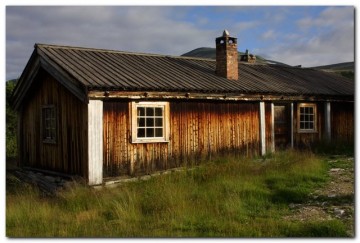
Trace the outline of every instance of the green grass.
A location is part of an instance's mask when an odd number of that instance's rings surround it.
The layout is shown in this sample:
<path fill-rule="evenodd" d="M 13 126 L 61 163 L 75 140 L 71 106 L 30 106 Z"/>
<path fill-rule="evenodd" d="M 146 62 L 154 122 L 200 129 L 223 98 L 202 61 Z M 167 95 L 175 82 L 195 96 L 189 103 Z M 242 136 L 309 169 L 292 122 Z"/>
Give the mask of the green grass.
<path fill-rule="evenodd" d="M 79 185 L 74 186 L 52 198 L 44 197 L 36 190 L 8 178 L 9 189 L 6 200 L 6 233 L 8 237 L 338 237 L 347 236 L 345 227 L 341 221 L 335 220 L 320 222 L 301 222 L 284 220 L 284 216 L 291 214 L 288 204 L 306 201 L 310 192 L 322 186 L 329 179 L 327 174 L 328 166 L 325 160 L 310 153 L 289 151 L 273 155 L 269 155 L 264 159 L 248 159 L 233 157 L 219 158 L 195 168 L 183 171 L 155 177 L 149 180 L 130 183 L 116 188 L 97 190 Z"/>

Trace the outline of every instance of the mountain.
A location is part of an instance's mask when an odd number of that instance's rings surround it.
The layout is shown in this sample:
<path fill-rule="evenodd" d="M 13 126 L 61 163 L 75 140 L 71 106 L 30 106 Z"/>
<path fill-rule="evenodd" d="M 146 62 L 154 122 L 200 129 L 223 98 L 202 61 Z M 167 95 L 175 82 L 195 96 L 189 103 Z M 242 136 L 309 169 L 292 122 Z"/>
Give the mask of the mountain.
<path fill-rule="evenodd" d="M 192 57 L 205 58 L 216 59 L 216 50 L 215 48 L 201 47 L 188 52 L 181 55 L 181 56 Z M 272 60 L 270 60 L 266 59 L 261 56 L 257 55 L 255 55 L 256 57 L 256 63 L 265 64 L 274 64 L 288 66 L 287 64 Z M 245 53 L 243 52 L 237 52 L 239 53 L 239 57 Z"/>
<path fill-rule="evenodd" d="M 343 63 L 339 63 L 335 64 L 327 65 L 313 67 L 311 68 L 322 70 L 326 70 L 331 71 L 329 70 L 338 71 L 354 71 L 354 62 L 345 62 Z"/>
<path fill-rule="evenodd" d="M 340 63 L 327 65 L 312 67 L 312 68 L 320 70 L 327 72 L 333 72 L 348 78 L 354 80 L 354 72 L 355 68 L 354 66 L 354 62 L 343 62 L 345 63 Z"/>

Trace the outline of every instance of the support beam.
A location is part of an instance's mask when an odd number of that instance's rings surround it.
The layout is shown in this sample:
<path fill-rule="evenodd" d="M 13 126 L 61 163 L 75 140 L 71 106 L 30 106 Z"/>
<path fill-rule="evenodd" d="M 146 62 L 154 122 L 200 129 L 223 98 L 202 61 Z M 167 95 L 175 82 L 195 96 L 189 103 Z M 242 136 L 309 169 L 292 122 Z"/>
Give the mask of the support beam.
<path fill-rule="evenodd" d="M 266 140 L 265 131 L 266 133 L 265 126 L 266 126 L 265 121 L 265 106 L 264 102 L 260 102 L 260 138 L 261 150 L 261 154 L 263 157 L 266 153 Z"/>
<path fill-rule="evenodd" d="M 100 100 L 89 100 L 88 109 L 88 185 L 97 185 L 102 183 L 103 179 L 103 102 Z"/>
<path fill-rule="evenodd" d="M 275 120 L 274 107 L 274 103 L 271 103 L 271 152 L 275 152 Z"/>
<path fill-rule="evenodd" d="M 294 104 L 292 103 L 290 104 L 291 108 L 291 123 L 290 121 L 291 125 L 291 148 L 294 148 Z"/>
<path fill-rule="evenodd" d="M 331 139 L 331 103 L 329 102 L 325 102 L 325 136 L 326 140 L 330 141 Z"/>

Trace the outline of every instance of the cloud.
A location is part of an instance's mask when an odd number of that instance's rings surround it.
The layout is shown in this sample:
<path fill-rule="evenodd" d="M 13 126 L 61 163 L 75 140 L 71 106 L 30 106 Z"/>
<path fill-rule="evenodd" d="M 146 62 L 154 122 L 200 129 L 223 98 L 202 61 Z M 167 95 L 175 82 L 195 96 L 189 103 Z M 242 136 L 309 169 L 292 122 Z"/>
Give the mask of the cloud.
<path fill-rule="evenodd" d="M 240 22 L 234 25 L 234 30 L 241 33 L 241 32 L 245 32 L 246 30 L 254 28 L 260 24 L 260 22 L 258 21 L 244 21 Z"/>
<path fill-rule="evenodd" d="M 265 41 L 268 40 L 272 40 L 276 39 L 277 34 L 276 34 L 274 30 L 270 29 L 272 30 L 269 30 L 263 33 L 260 37 L 260 39 L 265 40 Z"/>
<path fill-rule="evenodd" d="M 302 65 L 308 67 L 343 62 L 354 61 L 354 12 L 352 7 L 341 8 L 330 7 L 323 10 L 317 17 L 308 18 L 303 18 L 296 23 L 300 28 L 297 33 L 289 33 L 285 35 L 283 40 L 277 45 L 260 50 L 265 53 L 272 59 L 292 65 Z"/>
<path fill-rule="evenodd" d="M 335 26 L 336 27 L 350 25 L 350 26 L 354 26 L 354 8 L 352 7 L 330 7 L 323 10 L 317 18 L 307 17 L 299 20 L 298 23 L 299 27 L 305 29 L 313 27 L 331 27 Z"/>
<path fill-rule="evenodd" d="M 20 74 L 19 67 L 24 67 L 33 49 L 34 43 L 40 43 L 66 45 L 81 46 L 139 52 L 159 53 L 173 55 L 179 55 L 200 46 L 212 46 L 215 34 L 213 30 L 203 30 L 191 23 L 171 18 L 172 13 L 178 9 L 171 7 L 50 7 L 15 7 L 6 8 L 6 36 L 7 78 L 17 78 Z"/>

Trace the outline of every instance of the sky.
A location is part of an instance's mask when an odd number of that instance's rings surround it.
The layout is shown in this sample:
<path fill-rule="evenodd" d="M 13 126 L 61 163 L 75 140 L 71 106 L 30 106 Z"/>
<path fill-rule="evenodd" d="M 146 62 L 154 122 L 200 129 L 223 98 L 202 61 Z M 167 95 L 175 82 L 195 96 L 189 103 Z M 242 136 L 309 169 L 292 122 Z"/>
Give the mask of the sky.
<path fill-rule="evenodd" d="M 179 55 L 200 47 L 215 47 L 215 38 L 221 35 L 224 29 L 228 30 L 231 36 L 238 38 L 238 50 L 243 52 L 247 49 L 252 53 L 273 60 L 283 62 L 290 65 L 300 65 L 307 67 L 354 61 L 354 6 L 207 6 L 202 6 L 6 6 L 6 41 L 6 80 L 18 78 L 21 74 L 32 52 L 35 43 L 77 46 L 136 52 L 153 53 L 169 55 Z"/>

